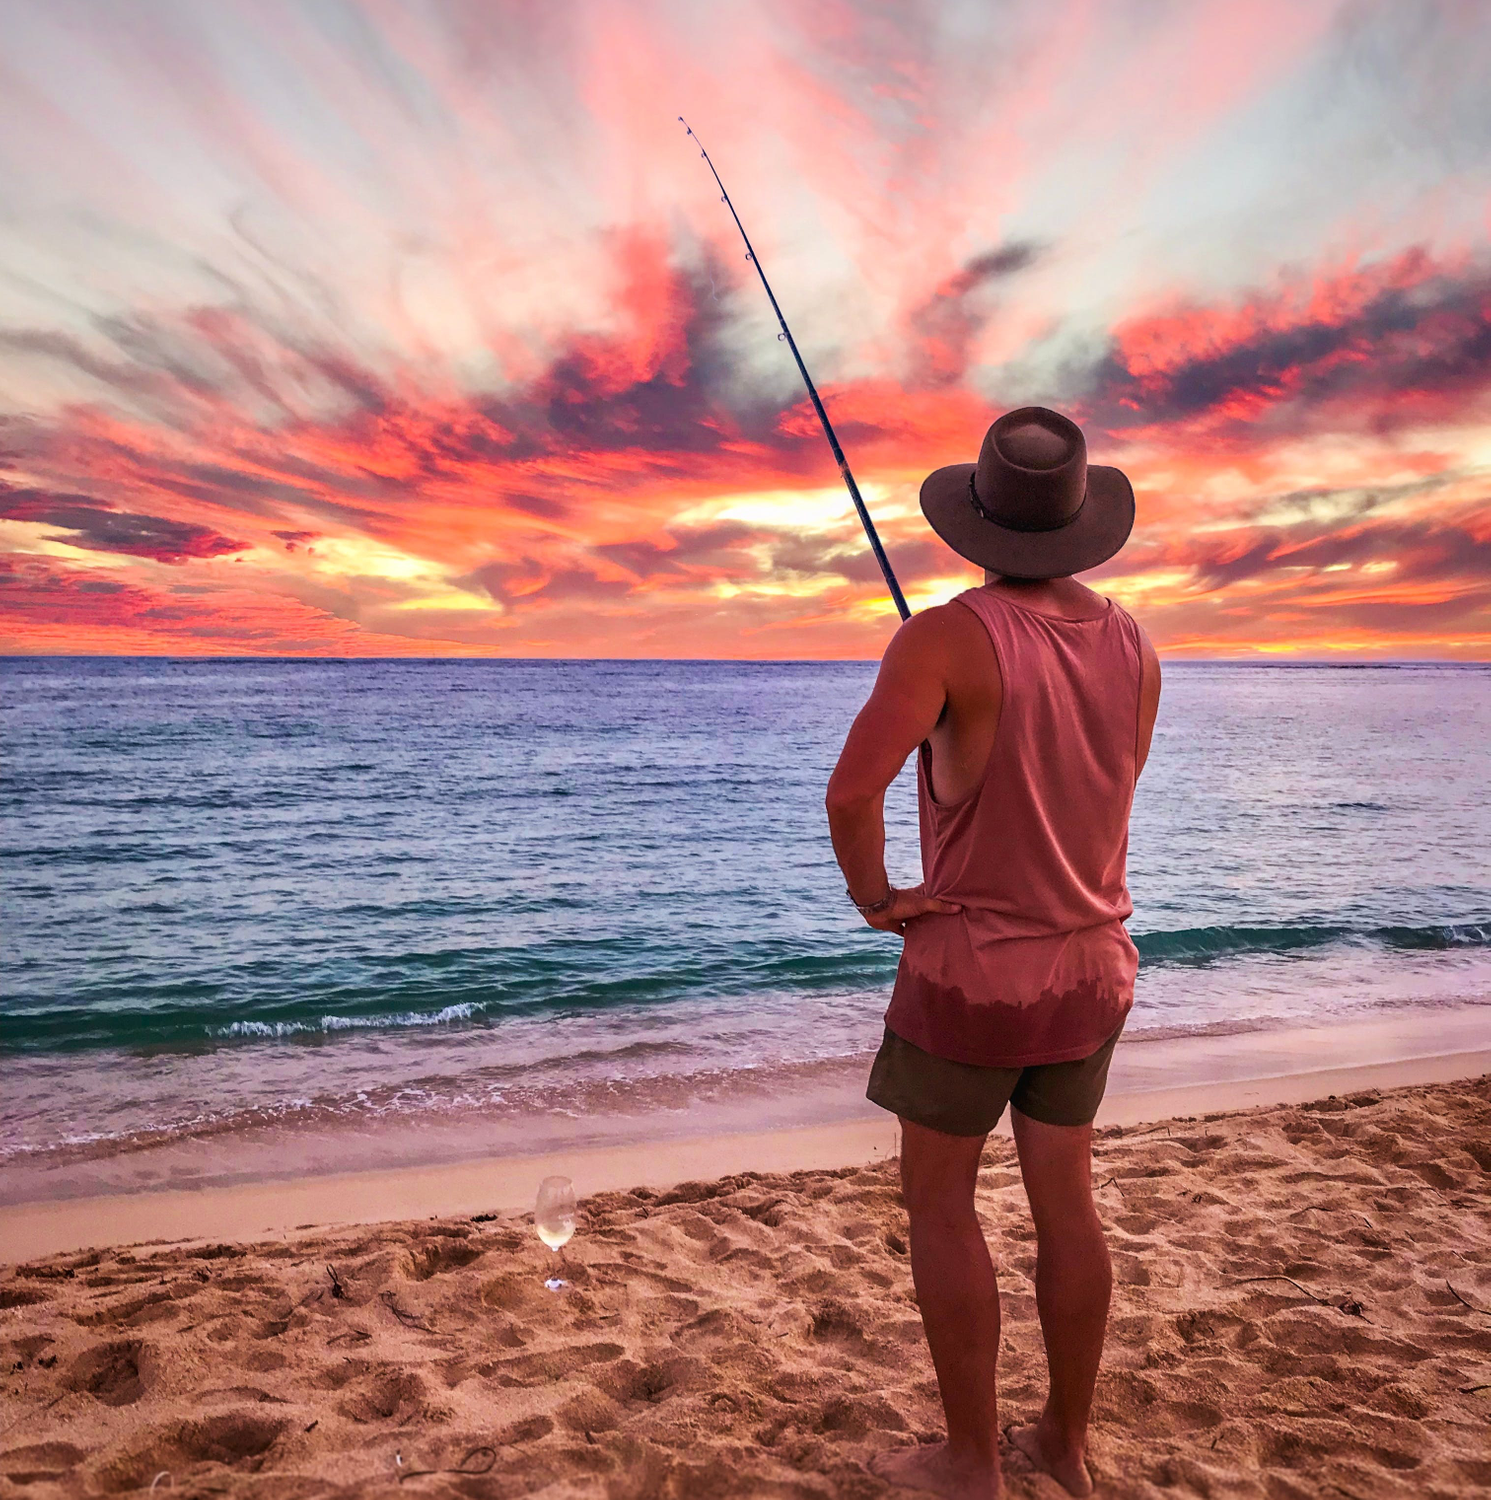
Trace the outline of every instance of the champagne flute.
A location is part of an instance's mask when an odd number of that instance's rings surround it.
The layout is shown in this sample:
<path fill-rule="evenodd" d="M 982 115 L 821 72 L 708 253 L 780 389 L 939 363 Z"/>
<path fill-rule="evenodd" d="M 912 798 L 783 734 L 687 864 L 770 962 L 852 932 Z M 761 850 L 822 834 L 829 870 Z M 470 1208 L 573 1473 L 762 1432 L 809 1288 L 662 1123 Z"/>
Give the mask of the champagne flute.
<path fill-rule="evenodd" d="M 548 1176 L 540 1183 L 535 1208 L 535 1228 L 540 1239 L 552 1250 L 560 1254 L 560 1265 L 563 1266 L 562 1248 L 574 1234 L 576 1220 L 576 1197 L 572 1181 L 567 1176 Z M 556 1275 L 545 1280 L 546 1289 L 556 1292 L 569 1284 Z"/>

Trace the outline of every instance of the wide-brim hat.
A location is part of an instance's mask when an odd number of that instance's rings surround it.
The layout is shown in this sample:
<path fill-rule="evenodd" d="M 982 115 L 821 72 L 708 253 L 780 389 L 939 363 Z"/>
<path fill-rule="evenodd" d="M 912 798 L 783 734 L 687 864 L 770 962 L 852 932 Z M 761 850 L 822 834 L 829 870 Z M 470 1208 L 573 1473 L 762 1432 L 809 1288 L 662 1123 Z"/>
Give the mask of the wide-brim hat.
<path fill-rule="evenodd" d="M 1093 568 L 1119 552 L 1132 530 L 1135 514 L 1134 492 L 1129 480 L 1118 468 L 1087 464 L 1085 435 L 1073 421 L 1044 407 L 1024 407 L 1005 414 L 988 428 L 977 463 L 960 463 L 937 469 L 924 480 L 919 494 L 922 511 L 937 534 L 961 556 L 1006 577 L 1033 579 L 1065 576 Z"/>

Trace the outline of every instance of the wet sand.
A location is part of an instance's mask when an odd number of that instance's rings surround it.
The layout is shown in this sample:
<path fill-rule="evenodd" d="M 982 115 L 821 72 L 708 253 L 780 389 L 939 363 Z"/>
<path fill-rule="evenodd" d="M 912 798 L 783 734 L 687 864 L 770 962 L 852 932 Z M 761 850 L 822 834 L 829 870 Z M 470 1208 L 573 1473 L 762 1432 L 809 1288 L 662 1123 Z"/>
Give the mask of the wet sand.
<path fill-rule="evenodd" d="M 543 1288 L 556 1263 L 521 1217 L 449 1215 L 233 1241 L 67 1252 L 0 1271 L 0 1497 L 159 1492 L 277 1497 L 384 1493 L 483 1496 L 891 1496 L 866 1467 L 873 1452 L 939 1435 L 935 1385 L 915 1309 L 894 1163 L 733 1172 L 720 1147 L 702 1180 L 594 1192 L 585 1198 L 560 1293 Z M 1102 1128 L 1096 1175 L 1118 1279 L 1091 1449 L 1101 1494 L 1119 1497 L 1461 1496 L 1491 1489 L 1491 1077 L 1390 1089 L 1378 1085 L 1240 1112 Z M 1034 1247 L 1010 1141 L 990 1139 L 978 1202 L 999 1265 L 1005 1321 L 1001 1396 L 1006 1423 L 1031 1418 L 1043 1394 L 1043 1368 L 1033 1298 Z M 1014 1453 L 1006 1461 L 1011 1494 L 1043 1498 L 1059 1493 Z"/>
<path fill-rule="evenodd" d="M 0 1261 L 151 1239 L 242 1239 L 289 1231 L 297 1226 L 526 1209 L 544 1175 L 562 1172 L 587 1193 L 753 1170 L 775 1172 L 885 1160 L 898 1150 L 895 1122 L 862 1097 L 869 1056 L 840 1060 L 814 1082 L 760 1079 L 750 1100 L 642 1115 L 531 1120 L 525 1133 L 507 1127 L 490 1139 L 479 1122 L 415 1129 L 388 1121 L 354 1138 L 303 1129 L 152 1146 L 53 1170 L 7 1166 L 0 1194 Z M 1300 1101 L 1329 1094 L 1464 1078 L 1491 1071 L 1491 1008 L 1476 1006 L 1354 1024 L 1121 1042 L 1098 1122 L 1129 1125 L 1207 1111 Z"/>

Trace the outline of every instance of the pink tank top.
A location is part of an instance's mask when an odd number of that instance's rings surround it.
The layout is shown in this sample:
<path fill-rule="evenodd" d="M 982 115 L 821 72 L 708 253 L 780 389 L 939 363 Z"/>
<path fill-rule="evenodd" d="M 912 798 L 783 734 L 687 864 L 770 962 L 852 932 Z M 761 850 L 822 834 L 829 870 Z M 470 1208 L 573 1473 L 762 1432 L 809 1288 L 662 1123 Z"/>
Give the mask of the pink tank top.
<path fill-rule="evenodd" d="M 934 802 L 925 745 L 918 766 L 921 849 L 926 890 L 963 906 L 961 914 L 923 916 L 910 924 L 885 1024 L 894 1034 L 939 1057 L 984 1066 L 1027 1066 L 1075 1060 L 1092 1054 L 1119 1027 L 1132 1004 L 1138 954 L 1122 923 L 1133 910 L 1126 884 L 1128 824 L 1136 776 L 1141 657 L 1137 625 L 1110 599 L 1102 613 L 1080 620 L 1052 619 L 977 587 L 954 601 L 976 613 L 993 640 L 1004 694 L 993 747 L 980 785 L 956 803 Z"/>

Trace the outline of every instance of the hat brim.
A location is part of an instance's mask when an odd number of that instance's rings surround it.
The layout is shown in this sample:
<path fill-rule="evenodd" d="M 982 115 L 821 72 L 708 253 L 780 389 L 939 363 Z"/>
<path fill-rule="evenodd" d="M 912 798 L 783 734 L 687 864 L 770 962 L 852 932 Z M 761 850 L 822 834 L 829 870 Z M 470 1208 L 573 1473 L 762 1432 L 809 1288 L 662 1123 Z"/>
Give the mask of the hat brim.
<path fill-rule="evenodd" d="M 1086 502 L 1073 520 L 1060 528 L 1037 532 L 1014 530 L 987 519 L 973 506 L 969 481 L 977 466 L 971 462 L 939 468 L 928 476 L 920 489 L 921 510 L 934 530 L 960 556 L 1004 576 L 1030 580 L 1066 576 L 1094 568 L 1115 555 L 1129 538 L 1135 518 L 1134 491 L 1127 477 L 1115 467 L 1088 465 Z"/>

